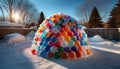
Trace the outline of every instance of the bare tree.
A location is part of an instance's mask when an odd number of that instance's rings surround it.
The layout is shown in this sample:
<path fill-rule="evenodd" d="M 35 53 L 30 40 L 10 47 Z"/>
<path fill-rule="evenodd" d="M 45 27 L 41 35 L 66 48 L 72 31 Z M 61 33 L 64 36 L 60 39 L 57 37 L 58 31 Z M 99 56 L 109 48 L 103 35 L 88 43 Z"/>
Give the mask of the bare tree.
<path fill-rule="evenodd" d="M 28 12 L 29 10 L 32 6 L 32 4 L 30 4 L 28 0 L 18 0 L 17 4 L 16 2 L 15 13 L 17 10 L 17 13 L 18 11 L 21 16 L 21 20 L 19 21 L 23 22 L 25 18 L 25 16 L 29 14 Z"/>
<path fill-rule="evenodd" d="M 115 0 L 85 0 L 85 2 L 76 9 L 76 15 L 79 19 L 81 23 L 87 23 L 89 21 L 90 13 L 93 7 L 96 6 L 98 9 L 101 15 L 101 16 L 103 19 L 107 17 L 108 13 L 111 9 L 111 7 L 115 2 Z"/>
<path fill-rule="evenodd" d="M 35 14 L 37 10 L 35 9 L 34 9 L 30 12 L 29 17 L 29 21 L 28 21 L 30 24 L 31 20 L 32 22 L 35 16 Z"/>
<path fill-rule="evenodd" d="M 1 3 L 5 4 L 3 6 L 5 10 L 9 13 L 9 21 L 12 22 L 13 22 L 13 12 L 14 8 L 13 10 L 15 3 L 18 1 L 16 0 L 1 0 Z"/>
<path fill-rule="evenodd" d="M 21 22 L 27 23 L 31 23 L 29 22 L 33 21 L 34 17 L 35 19 L 35 14 L 37 14 L 37 10 L 32 3 L 31 3 L 27 0 L 19 0 L 16 4 L 15 10 L 19 11 L 19 13 L 21 16 Z"/>
<path fill-rule="evenodd" d="M 28 23 L 32 21 L 36 18 L 35 15 L 36 13 L 37 15 L 37 10 L 32 3 L 31 4 L 29 0 L 0 0 L 0 4 L 1 2 L 3 4 L 2 8 L 4 8 L 9 15 L 9 21 L 12 22 L 15 20 L 13 19 L 14 15 L 13 17 L 14 13 L 18 12 L 20 16 L 19 24 L 20 23 Z"/>
<path fill-rule="evenodd" d="M 2 19 L 3 22 L 5 20 L 4 13 L 2 6 L 0 4 L 0 8 L 2 15 L 3 18 Z"/>

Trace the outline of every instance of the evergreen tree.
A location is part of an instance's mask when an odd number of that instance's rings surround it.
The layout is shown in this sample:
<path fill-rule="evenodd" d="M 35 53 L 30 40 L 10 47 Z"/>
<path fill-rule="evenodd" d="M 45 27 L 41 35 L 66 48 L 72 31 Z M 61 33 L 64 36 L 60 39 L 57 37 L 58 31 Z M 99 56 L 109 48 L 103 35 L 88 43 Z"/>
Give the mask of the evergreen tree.
<path fill-rule="evenodd" d="M 44 13 L 42 11 L 40 14 L 40 20 L 39 18 L 37 28 L 39 28 L 39 26 L 43 21 L 44 19 L 45 21 Z"/>
<path fill-rule="evenodd" d="M 97 28 L 100 27 L 98 28 L 102 27 L 101 22 L 102 24 L 101 18 L 98 11 L 96 7 L 94 7 L 91 13 L 88 24 L 88 28 Z"/>
<path fill-rule="evenodd" d="M 120 0 L 117 2 L 119 3 L 117 3 L 115 8 L 113 8 L 110 14 L 111 18 L 110 16 L 108 23 L 111 28 L 116 28 L 120 27 Z"/>

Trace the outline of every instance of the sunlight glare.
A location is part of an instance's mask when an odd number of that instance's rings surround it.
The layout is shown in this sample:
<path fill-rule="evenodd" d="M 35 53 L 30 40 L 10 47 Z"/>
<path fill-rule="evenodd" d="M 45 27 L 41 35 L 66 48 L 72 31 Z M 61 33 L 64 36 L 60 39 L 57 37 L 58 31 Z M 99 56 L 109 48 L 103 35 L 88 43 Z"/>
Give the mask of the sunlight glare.
<path fill-rule="evenodd" d="M 13 16 L 15 21 L 18 22 L 20 18 L 20 17 L 19 13 L 15 13 L 14 16 Z"/>

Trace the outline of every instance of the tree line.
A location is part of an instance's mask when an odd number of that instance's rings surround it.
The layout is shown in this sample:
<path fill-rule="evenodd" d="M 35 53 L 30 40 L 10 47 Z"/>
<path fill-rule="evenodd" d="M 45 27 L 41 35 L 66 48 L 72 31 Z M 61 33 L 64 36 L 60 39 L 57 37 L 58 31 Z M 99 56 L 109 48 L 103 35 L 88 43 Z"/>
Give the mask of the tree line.
<path fill-rule="evenodd" d="M 78 7 L 76 11 L 78 18 L 79 16 L 80 22 L 80 23 L 87 27 L 88 28 L 104 28 L 102 27 L 107 28 L 119 28 L 120 26 L 120 0 L 117 0 L 119 1 L 115 0 L 108 0 L 110 1 L 106 0 L 86 0 L 85 3 L 84 3 L 79 7 Z M 111 12 L 110 11 L 110 16 L 107 22 L 105 24 L 102 20 L 102 18 L 104 19 L 109 16 L 107 15 L 110 10 Z M 116 3 L 113 9 L 111 10 L 112 5 L 114 5 L 114 3 L 117 1 L 117 3 Z"/>

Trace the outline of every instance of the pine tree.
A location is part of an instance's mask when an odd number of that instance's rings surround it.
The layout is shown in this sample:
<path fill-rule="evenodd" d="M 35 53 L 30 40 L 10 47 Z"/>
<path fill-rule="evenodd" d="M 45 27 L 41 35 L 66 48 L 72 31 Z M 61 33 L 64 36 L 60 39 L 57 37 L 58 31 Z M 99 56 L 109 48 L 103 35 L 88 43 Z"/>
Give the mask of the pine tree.
<path fill-rule="evenodd" d="M 88 28 L 98 28 L 102 27 L 101 22 L 102 24 L 101 18 L 98 11 L 96 7 L 94 7 L 91 13 L 88 24 Z"/>
<path fill-rule="evenodd" d="M 116 28 L 120 27 L 120 0 L 119 0 L 117 4 L 116 3 L 116 7 L 113 8 L 110 14 L 111 18 L 110 16 L 108 23 L 111 28 Z"/>
<path fill-rule="evenodd" d="M 39 26 L 43 21 L 44 19 L 45 21 L 44 13 L 42 11 L 40 14 L 40 20 L 39 18 L 37 28 L 39 28 Z"/>

